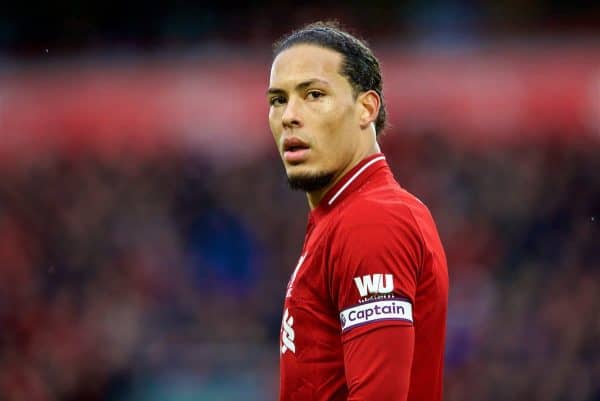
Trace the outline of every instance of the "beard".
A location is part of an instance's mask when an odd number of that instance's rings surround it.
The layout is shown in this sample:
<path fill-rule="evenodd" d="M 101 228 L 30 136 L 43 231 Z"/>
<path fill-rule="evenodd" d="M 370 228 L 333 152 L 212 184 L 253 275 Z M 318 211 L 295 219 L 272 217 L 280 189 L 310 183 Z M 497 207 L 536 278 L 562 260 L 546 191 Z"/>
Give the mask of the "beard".
<path fill-rule="evenodd" d="M 287 177 L 289 186 L 293 190 L 301 190 L 305 192 L 311 192 L 315 191 L 320 190 L 326 187 L 333 181 L 335 174 L 331 172 L 330 173 L 324 172 L 314 174 L 310 174 L 291 176 Z"/>

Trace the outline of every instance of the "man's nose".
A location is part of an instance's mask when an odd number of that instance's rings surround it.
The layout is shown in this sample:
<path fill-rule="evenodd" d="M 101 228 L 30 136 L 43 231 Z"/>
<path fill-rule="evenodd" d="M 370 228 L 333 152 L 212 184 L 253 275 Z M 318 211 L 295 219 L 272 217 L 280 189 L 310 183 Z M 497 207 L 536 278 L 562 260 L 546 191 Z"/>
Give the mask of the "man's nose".
<path fill-rule="evenodd" d="M 298 128 L 302 126 L 302 120 L 300 114 L 300 105 L 298 101 L 290 99 L 286 105 L 285 110 L 282 117 L 282 123 L 285 128 Z"/>

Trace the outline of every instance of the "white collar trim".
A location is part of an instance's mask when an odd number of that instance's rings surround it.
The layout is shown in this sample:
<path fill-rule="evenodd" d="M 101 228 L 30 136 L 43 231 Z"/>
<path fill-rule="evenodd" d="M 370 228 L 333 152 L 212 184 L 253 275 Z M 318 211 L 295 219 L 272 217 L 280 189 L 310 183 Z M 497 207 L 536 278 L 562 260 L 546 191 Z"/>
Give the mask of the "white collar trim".
<path fill-rule="evenodd" d="M 330 207 L 333 203 L 343 192 L 353 181 L 369 167 L 373 164 L 381 160 L 385 160 L 385 156 L 382 155 L 371 160 L 363 166 L 357 171 L 354 174 L 334 195 L 328 202 L 328 204 Z"/>

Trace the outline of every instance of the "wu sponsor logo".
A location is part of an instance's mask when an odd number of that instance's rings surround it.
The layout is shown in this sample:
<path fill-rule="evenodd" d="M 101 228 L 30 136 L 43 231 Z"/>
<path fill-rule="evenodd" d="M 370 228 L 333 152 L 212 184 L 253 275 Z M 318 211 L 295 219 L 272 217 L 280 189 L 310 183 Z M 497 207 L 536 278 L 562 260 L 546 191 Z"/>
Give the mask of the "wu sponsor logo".
<path fill-rule="evenodd" d="M 392 274 L 372 274 L 368 275 L 365 275 L 361 277 L 355 277 L 354 280 L 358 290 L 361 297 L 365 297 L 371 294 L 387 294 L 392 292 L 394 288 L 393 278 Z"/>
<path fill-rule="evenodd" d="M 285 354 L 288 350 L 295 354 L 295 342 L 294 344 L 295 336 L 295 332 L 293 328 L 294 322 L 294 317 L 289 315 L 289 311 L 286 307 L 286 309 L 283 316 L 281 334 L 281 340 L 282 344 L 281 347 L 281 355 Z"/>

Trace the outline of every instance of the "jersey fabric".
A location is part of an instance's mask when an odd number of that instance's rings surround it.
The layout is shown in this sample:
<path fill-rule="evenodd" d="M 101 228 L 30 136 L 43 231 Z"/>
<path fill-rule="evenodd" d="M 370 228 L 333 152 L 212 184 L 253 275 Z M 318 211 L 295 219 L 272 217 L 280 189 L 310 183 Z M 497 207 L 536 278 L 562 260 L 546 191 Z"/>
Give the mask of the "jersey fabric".
<path fill-rule="evenodd" d="M 280 401 L 440 401 L 442 397 L 442 378 L 448 291 L 448 275 L 445 255 L 432 217 L 425 205 L 396 182 L 382 154 L 378 153 L 363 160 L 342 178 L 310 213 L 302 252 L 289 280 L 284 305 L 280 339 Z"/>

